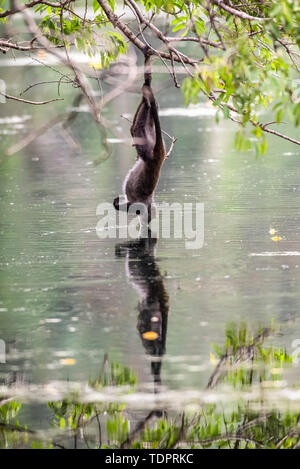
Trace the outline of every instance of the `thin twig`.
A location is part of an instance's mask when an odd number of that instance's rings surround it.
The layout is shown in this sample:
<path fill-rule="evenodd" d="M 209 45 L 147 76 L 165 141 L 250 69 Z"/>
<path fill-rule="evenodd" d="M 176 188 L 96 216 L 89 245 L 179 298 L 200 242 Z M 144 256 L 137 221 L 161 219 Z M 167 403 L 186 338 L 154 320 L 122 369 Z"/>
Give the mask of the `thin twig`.
<path fill-rule="evenodd" d="M 9 95 L 0 91 L 0 94 L 6 98 L 7 99 L 15 100 L 16 101 L 33 105 L 43 105 L 51 103 L 52 102 L 65 100 L 62 98 L 55 98 L 50 100 L 44 101 L 34 101 L 26 100 Z"/>
<path fill-rule="evenodd" d="M 221 0 L 210 0 L 212 4 L 214 4 L 218 6 L 229 13 L 239 18 L 251 21 L 251 20 L 262 21 L 268 20 L 270 18 L 262 17 L 255 17 L 236 9 L 231 7 Z"/>
<path fill-rule="evenodd" d="M 24 90 L 20 93 L 20 96 L 24 94 L 31 89 L 36 86 L 37 86 L 45 84 L 59 83 L 61 81 L 59 80 L 53 80 L 51 81 L 46 81 L 35 83 L 30 85 Z M 70 81 L 63 81 L 63 83 L 70 84 L 68 83 L 72 83 L 71 79 Z"/>

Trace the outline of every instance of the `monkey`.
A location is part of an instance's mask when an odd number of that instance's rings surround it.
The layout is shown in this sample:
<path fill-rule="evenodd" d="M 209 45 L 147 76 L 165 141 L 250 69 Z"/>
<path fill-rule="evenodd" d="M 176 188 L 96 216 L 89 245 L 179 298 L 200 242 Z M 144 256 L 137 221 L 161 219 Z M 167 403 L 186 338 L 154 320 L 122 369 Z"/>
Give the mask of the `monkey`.
<path fill-rule="evenodd" d="M 130 131 L 133 139 L 133 146 L 135 146 L 137 153 L 137 161 L 125 178 L 123 185 L 123 192 L 125 196 L 125 201 L 121 202 L 119 197 L 115 198 L 113 203 L 116 210 L 128 211 L 131 205 L 135 203 L 141 203 L 145 205 L 147 209 L 147 220 L 149 224 L 152 218 L 151 211 L 153 201 L 154 191 L 158 182 L 162 165 L 166 157 L 166 152 L 158 115 L 158 109 L 151 85 L 151 81 L 150 56 L 145 54 L 145 64 L 144 83 L 142 87 L 142 99 L 136 111 Z"/>

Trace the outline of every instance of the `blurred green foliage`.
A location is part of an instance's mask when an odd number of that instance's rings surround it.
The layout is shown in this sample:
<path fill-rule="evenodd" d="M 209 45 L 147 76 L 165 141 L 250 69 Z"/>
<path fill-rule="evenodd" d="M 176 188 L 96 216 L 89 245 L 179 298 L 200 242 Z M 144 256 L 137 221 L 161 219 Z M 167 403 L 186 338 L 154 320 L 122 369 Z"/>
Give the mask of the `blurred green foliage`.
<path fill-rule="evenodd" d="M 129 8 L 137 19 L 136 7 L 144 14 L 147 21 L 160 25 L 162 11 L 166 16 L 166 23 L 176 39 L 177 57 L 182 54 L 180 38 L 187 40 L 192 39 L 195 47 L 189 53 L 188 59 L 194 62 L 193 69 L 183 83 L 182 89 L 185 103 L 197 103 L 202 95 L 210 99 L 218 110 L 215 118 L 218 122 L 221 114 L 225 119 L 232 119 L 239 123 L 240 127 L 236 134 L 235 147 L 241 151 L 255 150 L 257 155 L 266 153 L 267 147 L 266 132 L 270 132 L 269 126 L 289 122 L 297 127 L 300 123 L 300 84 L 299 80 L 300 62 L 300 0 L 280 0 L 276 2 L 263 1 L 233 0 L 229 3 L 208 0 L 148 0 L 124 2 L 93 0 L 92 17 L 85 14 L 81 16 L 75 6 L 75 2 L 49 5 L 39 2 L 32 7 L 41 17 L 39 26 L 44 35 L 54 44 L 68 48 L 72 46 L 92 57 L 97 55 L 97 68 L 108 67 L 120 55 L 127 54 L 129 41 L 124 34 L 120 21 L 112 20 L 107 12 L 106 5 L 113 14 L 120 15 L 120 9 Z M 160 39 L 162 48 L 169 49 L 171 43 L 161 38 L 144 20 L 138 27 L 144 26 L 156 41 Z M 6 21 L 5 9 L 9 7 L 8 0 L 1 0 L 2 21 Z M 264 123 L 260 122 L 260 116 L 267 111 L 273 120 Z M 146 40 L 142 31 L 137 33 L 135 24 L 134 31 L 141 40 Z M 122 21 L 123 12 L 118 19 Z"/>

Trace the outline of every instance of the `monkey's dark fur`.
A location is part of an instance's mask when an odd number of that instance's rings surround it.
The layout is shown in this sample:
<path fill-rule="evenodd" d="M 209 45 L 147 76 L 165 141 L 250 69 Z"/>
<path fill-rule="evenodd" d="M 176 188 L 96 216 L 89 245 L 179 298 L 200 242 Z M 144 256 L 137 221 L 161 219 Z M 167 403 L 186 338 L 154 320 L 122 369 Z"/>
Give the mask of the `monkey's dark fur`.
<path fill-rule="evenodd" d="M 151 372 L 153 376 L 155 384 L 160 384 L 161 380 L 160 375 L 162 358 L 165 353 L 167 329 L 169 306 L 169 296 L 164 285 L 164 281 L 155 257 L 155 250 L 157 243 L 157 239 L 152 237 L 149 230 L 148 237 L 130 241 L 116 245 L 115 253 L 118 258 L 126 257 L 126 275 L 134 287 L 139 292 L 140 298 L 138 306 L 138 317 L 137 328 L 146 351 L 151 357 Z M 145 333 L 150 331 L 156 333 L 158 337 L 153 340 L 147 340 L 144 336 Z"/>
<path fill-rule="evenodd" d="M 114 207 L 118 210 L 123 210 L 128 211 L 131 205 L 135 203 L 142 203 L 147 207 L 148 213 L 148 222 L 151 222 L 151 208 L 153 201 L 154 191 L 159 178 L 161 167 L 166 157 L 166 153 L 159 120 L 157 104 L 155 100 L 151 85 L 150 57 L 146 57 L 145 64 L 145 80 L 142 89 L 142 100 L 136 111 L 131 129 L 131 134 L 133 138 L 133 144 L 136 148 L 137 152 L 137 160 L 134 166 L 128 173 L 124 181 L 123 188 L 123 192 L 126 197 L 125 202 L 121 203 L 118 196 L 114 201 Z"/>

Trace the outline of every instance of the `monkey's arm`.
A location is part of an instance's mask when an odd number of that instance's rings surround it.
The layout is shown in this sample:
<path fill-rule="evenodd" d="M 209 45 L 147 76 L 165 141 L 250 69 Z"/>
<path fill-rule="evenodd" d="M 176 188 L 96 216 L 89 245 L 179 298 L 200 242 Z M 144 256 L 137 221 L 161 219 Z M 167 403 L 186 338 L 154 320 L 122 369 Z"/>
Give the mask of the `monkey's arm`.
<path fill-rule="evenodd" d="M 130 204 L 129 202 L 120 202 L 120 198 L 118 197 L 116 198 L 115 198 L 113 203 L 114 207 L 117 211 L 125 211 L 127 212 L 129 210 Z"/>

